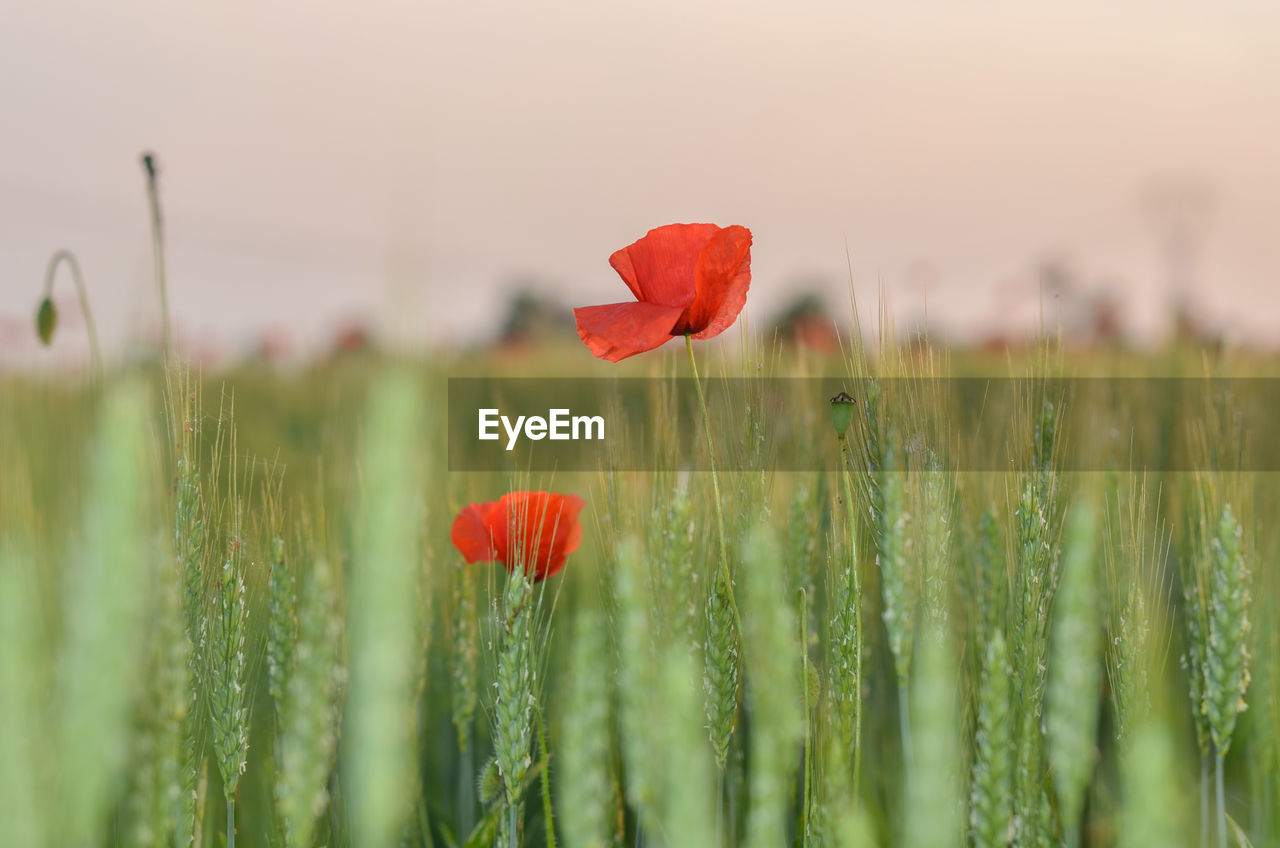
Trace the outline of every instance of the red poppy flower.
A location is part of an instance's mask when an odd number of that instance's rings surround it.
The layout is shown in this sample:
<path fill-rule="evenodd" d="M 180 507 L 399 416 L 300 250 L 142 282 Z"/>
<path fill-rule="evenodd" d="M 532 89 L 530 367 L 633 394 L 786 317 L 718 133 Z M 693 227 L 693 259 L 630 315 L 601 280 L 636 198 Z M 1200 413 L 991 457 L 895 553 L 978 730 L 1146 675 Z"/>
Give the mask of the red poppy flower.
<path fill-rule="evenodd" d="M 634 294 L 638 301 L 574 309 L 579 335 L 596 357 L 614 362 L 654 348 L 675 336 L 691 335 L 696 339 L 712 338 L 730 327 L 744 306 L 750 281 L 751 232 L 743 226 L 719 227 L 713 224 L 672 224 L 649 231 L 647 235 L 610 256 L 610 263 Z"/>
<path fill-rule="evenodd" d="M 538 491 L 515 491 L 502 496 L 498 501 L 472 504 L 463 509 L 453 521 L 451 535 L 453 543 L 469 563 L 499 561 L 512 573 L 519 566 L 536 581 L 548 578 L 562 569 L 568 556 L 580 545 L 583 530 L 577 517 L 586 503 L 581 497 Z"/>

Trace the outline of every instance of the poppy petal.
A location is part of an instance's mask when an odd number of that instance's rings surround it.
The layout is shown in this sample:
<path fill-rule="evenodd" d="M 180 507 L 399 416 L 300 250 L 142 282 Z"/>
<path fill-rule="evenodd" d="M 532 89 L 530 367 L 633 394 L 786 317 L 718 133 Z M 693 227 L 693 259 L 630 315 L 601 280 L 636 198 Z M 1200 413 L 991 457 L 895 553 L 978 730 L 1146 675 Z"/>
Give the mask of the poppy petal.
<path fill-rule="evenodd" d="M 687 311 L 683 324 L 691 330 L 695 339 L 706 339 L 718 335 L 732 325 L 744 306 L 751 277 L 750 262 L 751 233 L 747 228 L 734 225 L 719 231 L 700 253 L 695 278 L 696 298 Z"/>
<path fill-rule="evenodd" d="M 513 492 L 503 496 L 500 510 L 507 518 L 508 524 L 515 532 L 515 551 L 509 551 L 504 563 L 511 572 L 520 564 L 537 581 L 554 575 L 562 569 L 569 554 L 576 550 L 581 541 L 582 528 L 577 516 L 586 504 L 581 497 L 537 491 L 533 492 Z"/>
<path fill-rule="evenodd" d="M 683 307 L 640 302 L 574 308 L 579 336 L 596 357 L 614 362 L 657 347 L 670 339 L 672 329 L 684 311 Z"/>
<path fill-rule="evenodd" d="M 694 299 L 696 293 L 694 282 L 700 254 L 720 228 L 713 224 L 671 224 L 651 230 L 643 237 L 632 244 L 614 253 L 610 258 L 610 263 L 639 301 L 667 306 L 687 307 Z"/>
<path fill-rule="evenodd" d="M 539 547 L 535 578 L 539 581 L 555 575 L 563 568 L 569 555 L 577 549 L 582 539 L 583 529 L 577 517 L 586 502 L 577 496 L 551 494 L 543 519 L 542 538 Z"/>
<path fill-rule="evenodd" d="M 495 542 L 491 528 L 490 519 L 499 506 L 497 502 L 468 504 L 456 517 L 451 528 L 451 536 L 453 543 L 468 563 L 495 561 L 498 557 Z"/>

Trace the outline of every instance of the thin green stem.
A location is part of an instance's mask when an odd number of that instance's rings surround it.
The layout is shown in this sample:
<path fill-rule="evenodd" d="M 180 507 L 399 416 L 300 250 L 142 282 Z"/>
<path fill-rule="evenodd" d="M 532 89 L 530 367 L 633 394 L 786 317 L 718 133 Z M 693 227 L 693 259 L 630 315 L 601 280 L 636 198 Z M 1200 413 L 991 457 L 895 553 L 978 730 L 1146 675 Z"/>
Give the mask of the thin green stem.
<path fill-rule="evenodd" d="M 508 843 L 510 848 L 518 848 L 517 823 L 517 805 L 514 803 L 508 803 L 508 816 L 507 816 L 509 836 Z"/>
<path fill-rule="evenodd" d="M 1202 753 L 1201 762 L 1200 800 L 1201 816 L 1200 848 L 1208 848 L 1211 828 L 1210 821 L 1211 817 L 1210 804 L 1210 757 L 1208 753 Z"/>
<path fill-rule="evenodd" d="M 912 738 L 910 722 L 909 695 L 909 683 L 904 680 L 898 683 L 898 703 L 903 750 L 903 760 L 904 774 L 909 778 L 913 768 L 914 760 Z"/>
<path fill-rule="evenodd" d="M 803 797 L 800 828 L 797 841 L 807 848 L 809 841 L 813 770 L 811 712 L 809 677 L 807 595 L 805 590 L 802 586 L 798 591 L 799 597 L 800 621 L 800 641 L 802 652 L 804 698 L 804 744 L 803 757 L 804 769 Z"/>
<path fill-rule="evenodd" d="M 53 286 L 59 265 L 64 263 L 68 266 L 76 289 L 85 323 L 90 350 L 91 368 L 96 377 L 101 375 L 103 366 L 96 328 L 92 315 L 82 273 L 78 261 L 72 252 L 66 249 L 60 249 L 50 258 L 46 271 L 44 289 L 45 298 L 51 298 Z"/>
<path fill-rule="evenodd" d="M 715 459 L 715 453 L 710 418 L 693 351 L 691 335 L 685 335 L 686 347 L 699 402 L 708 449 L 718 536 L 720 566 L 727 593 L 736 631 L 741 633 L 741 622 L 733 591 L 727 552 L 727 543 L 722 502 Z"/>
<path fill-rule="evenodd" d="M 1215 782 L 1217 809 L 1218 835 L 1218 848 L 1228 848 L 1228 834 L 1225 804 L 1224 777 L 1224 763 L 1225 757 L 1223 753 L 1217 752 L 1215 759 Z"/>
<path fill-rule="evenodd" d="M 849 452 L 847 436 L 841 432 L 838 436 L 841 449 L 841 464 L 847 519 L 849 523 L 851 568 L 855 599 L 854 611 L 855 631 L 855 676 L 857 685 L 855 707 L 853 793 L 855 799 L 859 798 L 862 753 L 862 680 L 863 631 L 861 618 L 862 596 L 857 555 L 856 511 L 854 506 L 852 481 L 849 469 Z"/>
<path fill-rule="evenodd" d="M 472 744 L 467 744 L 461 752 L 461 772 L 459 784 L 459 833 L 469 834 L 474 826 L 474 820 L 475 772 L 473 763 Z M 470 742 L 470 730 L 468 726 L 468 742 Z"/>
<path fill-rule="evenodd" d="M 538 722 L 537 726 L 538 734 L 539 752 L 542 763 L 541 785 L 544 817 L 546 828 L 546 842 L 547 848 L 556 848 L 557 844 L 555 835 L 551 793 L 550 788 L 550 766 L 543 719 L 541 710 L 537 710 Z"/>
<path fill-rule="evenodd" d="M 227 848 L 234 848 L 235 844 L 235 819 L 234 814 L 235 804 L 234 795 L 227 798 L 227 821 L 226 844 Z"/>
<path fill-rule="evenodd" d="M 170 329 L 170 320 L 167 296 L 167 289 L 162 217 L 159 196 L 156 159 L 152 153 L 144 153 L 141 160 L 147 176 L 147 191 L 150 209 L 154 269 L 159 293 L 162 327 L 162 352 L 164 359 L 168 359 L 171 352 Z"/>
<path fill-rule="evenodd" d="M 420 841 L 424 848 L 430 848 L 432 844 L 429 816 L 424 799 L 420 797 L 417 804 L 418 812 L 418 822 Z M 470 830 L 463 830 L 462 833 L 469 834 Z"/>
<path fill-rule="evenodd" d="M 717 776 L 715 802 L 715 848 L 722 848 L 722 840 L 725 798 L 725 774 L 727 770 L 727 766 L 717 770 Z"/>

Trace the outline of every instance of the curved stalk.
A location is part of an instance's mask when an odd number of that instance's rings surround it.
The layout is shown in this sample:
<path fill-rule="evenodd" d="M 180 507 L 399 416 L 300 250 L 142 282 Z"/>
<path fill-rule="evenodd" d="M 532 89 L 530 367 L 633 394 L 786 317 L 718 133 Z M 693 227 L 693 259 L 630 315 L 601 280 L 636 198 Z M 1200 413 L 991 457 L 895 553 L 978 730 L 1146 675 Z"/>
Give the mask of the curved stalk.
<path fill-rule="evenodd" d="M 59 265 L 66 264 L 70 271 L 77 293 L 82 313 L 84 317 L 90 352 L 91 368 L 95 375 L 101 375 L 103 366 L 96 328 L 92 315 L 82 273 L 77 259 L 70 250 L 60 249 L 52 255 L 46 269 L 44 285 L 44 299 L 51 299 L 53 286 Z"/>

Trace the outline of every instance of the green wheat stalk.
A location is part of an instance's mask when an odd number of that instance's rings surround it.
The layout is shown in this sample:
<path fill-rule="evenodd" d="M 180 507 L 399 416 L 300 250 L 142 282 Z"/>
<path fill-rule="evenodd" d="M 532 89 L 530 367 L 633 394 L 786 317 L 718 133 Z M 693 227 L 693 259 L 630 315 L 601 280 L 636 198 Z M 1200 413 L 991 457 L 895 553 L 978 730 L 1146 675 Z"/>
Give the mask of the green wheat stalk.
<path fill-rule="evenodd" d="M 661 712 L 651 718 L 657 722 L 659 762 L 663 762 L 661 798 L 662 844 L 675 848 L 705 848 L 716 844 L 711 812 L 716 800 L 712 794 L 715 770 L 711 754 L 702 742 L 701 701 L 698 685 L 698 669 L 693 654 L 685 646 L 675 643 L 668 647 L 660 663 L 657 694 L 661 704 Z"/>
<path fill-rule="evenodd" d="M 1211 571 L 1209 601 L 1209 628 L 1204 670 L 1204 710 L 1207 716 L 1214 750 L 1219 848 L 1227 848 L 1227 834 L 1224 783 L 1224 760 L 1230 748 L 1238 714 L 1246 709 L 1245 697 L 1250 681 L 1250 657 L 1249 644 L 1251 597 L 1251 582 L 1242 547 L 1242 529 L 1229 504 L 1223 508 L 1211 546 Z"/>
<path fill-rule="evenodd" d="M 275 795 L 285 827 L 286 845 L 306 848 L 313 844 L 318 822 L 329 801 L 328 784 L 336 753 L 341 688 L 345 678 L 342 662 L 343 619 L 338 604 L 338 578 L 326 559 L 319 558 L 313 564 L 299 601 L 297 642 L 292 654 L 294 664 L 281 699 L 279 757 Z"/>
<path fill-rule="evenodd" d="M 908 554 L 908 531 L 911 518 L 906 507 L 905 479 L 900 467 L 899 438 L 894 428 L 886 424 L 879 380 L 871 380 L 867 382 L 863 416 L 871 493 L 870 508 L 876 554 L 876 564 L 880 572 L 884 607 L 882 615 L 897 676 L 900 728 L 903 747 L 904 767 L 909 768 L 913 758 L 909 716 L 911 665 L 921 590 L 919 563 Z"/>
<path fill-rule="evenodd" d="M 1087 786 L 1098 756 L 1095 740 L 1099 711 L 1099 698 L 1103 669 L 1101 650 L 1102 625 L 1098 587 L 1098 514 L 1094 503 L 1088 498 L 1076 502 L 1067 516 L 1059 589 L 1056 596 L 1049 668 L 1047 736 L 1048 760 L 1054 779 L 1059 811 L 1068 846 L 1080 845 L 1080 823 Z"/>
<path fill-rule="evenodd" d="M 944 624 L 931 618 L 921 641 L 915 675 L 915 697 L 911 703 L 912 732 L 917 742 L 918 761 L 907 772 L 906 799 L 904 809 L 903 844 L 918 848 L 955 848 L 963 843 L 963 829 L 961 794 L 957 780 L 961 766 L 957 715 L 959 704 L 955 669 L 957 664 Z"/>
<path fill-rule="evenodd" d="M 524 777 L 531 764 L 532 714 L 534 702 L 533 657 L 534 615 L 535 597 L 532 583 L 519 569 L 510 574 L 503 598 L 502 618 L 504 623 L 499 647 L 494 706 L 494 741 L 496 762 L 502 781 L 507 812 L 505 837 L 512 848 L 519 844 L 519 827 Z"/>
<path fill-rule="evenodd" d="M 657 824 L 655 816 L 662 776 L 652 755 L 658 743 L 655 716 L 664 707 L 656 701 L 659 667 L 655 652 L 653 613 L 657 605 L 645 568 L 644 553 L 637 539 L 630 537 L 622 540 L 617 549 L 614 589 L 617 605 L 618 689 L 621 749 L 627 776 L 626 791 L 628 800 L 639 812 L 642 824 L 652 826 Z"/>
<path fill-rule="evenodd" d="M 975 848 L 1004 848 L 1012 843 L 1013 835 L 1013 810 L 1011 799 L 1014 748 L 1012 704 L 1012 672 L 1008 648 L 1001 631 L 997 628 L 993 633 L 986 649 L 978 698 L 977 728 L 974 740 L 974 754 L 971 783 L 969 821 L 971 837 Z"/>
<path fill-rule="evenodd" d="M 704 709 L 706 714 L 708 734 L 717 765 L 722 773 L 726 768 L 729 746 L 737 721 L 737 710 L 740 693 L 740 660 L 734 622 L 731 589 L 718 571 L 714 576 L 705 604 L 704 673 Z"/>
<path fill-rule="evenodd" d="M 227 843 L 230 848 L 235 842 L 234 812 L 237 787 L 246 767 L 249 743 L 249 709 L 246 643 L 249 615 L 240 540 L 233 535 L 228 541 L 227 550 L 208 602 L 209 608 L 203 635 L 205 675 L 215 761 L 222 779 L 227 807 Z"/>
<path fill-rule="evenodd" d="M 799 693 L 801 664 L 795 617 L 784 594 L 778 591 L 784 576 L 782 553 L 774 533 L 762 519 L 743 546 L 744 604 L 748 613 L 744 618 L 744 656 L 749 683 L 748 698 L 752 729 L 747 845 L 753 848 L 781 845 L 784 841 L 787 796 L 796 764 L 791 754 L 801 742 L 803 715 Z"/>
<path fill-rule="evenodd" d="M 854 492 L 849 468 L 850 454 L 846 433 L 838 426 L 844 421 L 838 421 L 837 434 L 841 450 L 841 474 L 849 537 L 847 554 L 843 561 L 843 568 L 832 575 L 832 608 L 829 638 L 831 655 L 829 674 L 833 680 L 833 701 L 836 709 L 834 736 L 841 750 L 853 752 L 852 792 L 855 798 L 859 796 L 862 758 L 862 719 L 863 657 L 862 594 L 858 548 L 857 520 L 854 503 Z"/>
<path fill-rule="evenodd" d="M 407 372 L 397 370 L 378 377 L 369 394 L 365 435 L 360 452 L 363 488 L 354 516 L 352 566 L 347 576 L 350 681 L 341 746 L 341 788 L 347 807 L 352 843 L 373 848 L 387 848 L 396 843 L 411 809 L 414 766 L 412 708 L 418 637 L 417 584 L 420 562 L 418 554 L 419 492 L 416 463 L 408 460 L 421 437 L 420 396 L 415 379 Z"/>
<path fill-rule="evenodd" d="M 1057 483 L 1052 467 L 1058 408 L 1047 399 L 1040 404 L 1032 442 L 1032 472 L 1023 480 L 1015 516 L 1019 567 L 1012 610 L 1013 658 L 1016 685 L 1018 690 L 1017 756 L 1014 787 L 1016 842 L 1038 848 L 1049 845 L 1053 828 L 1051 806 L 1044 779 L 1045 755 L 1041 724 L 1045 692 L 1050 610 L 1058 578 Z"/>
<path fill-rule="evenodd" d="M 1180 770 L 1173 746 L 1174 735 L 1164 722 L 1149 713 L 1138 718 L 1125 742 L 1120 762 L 1125 798 L 1121 814 L 1119 841 L 1120 848 L 1166 848 L 1187 843 L 1182 814 L 1183 803 L 1174 777 Z"/>
<path fill-rule="evenodd" d="M 578 613 L 574 634 L 566 715 L 564 719 L 558 801 L 559 816 L 565 843 L 576 848 L 605 848 L 610 844 L 611 780 L 609 769 L 610 741 L 610 714 L 606 683 L 609 673 L 605 620 L 598 609 L 585 605 Z"/>
<path fill-rule="evenodd" d="M 478 631 L 474 577 L 471 569 L 457 568 L 450 577 L 452 614 L 450 618 L 449 663 L 451 686 L 449 690 L 451 718 L 463 764 L 460 780 L 460 821 L 464 832 L 471 830 L 474 807 L 474 794 L 471 789 L 474 778 L 472 734 L 477 698 L 477 683 Z"/>
<path fill-rule="evenodd" d="M 294 576 L 286 561 L 284 540 L 277 535 L 271 540 L 271 556 L 268 583 L 267 647 L 266 651 L 269 693 L 278 711 L 282 710 L 289 677 L 292 671 L 298 635 L 297 594 Z"/>
<path fill-rule="evenodd" d="M 11 844 L 37 846 L 45 844 L 45 832 L 55 823 L 46 819 L 47 810 L 43 805 L 45 774 L 40 762 L 38 741 L 46 734 L 46 721 L 41 708 L 40 683 L 35 659 L 41 651 L 33 562 L 12 538 L 0 537 L 0 714 L 5 718 L 0 723 L 0 810 Z"/>
<path fill-rule="evenodd" d="M 156 592 L 148 618 L 152 623 L 149 635 L 150 649 L 147 694 L 142 707 L 142 722 L 135 739 L 140 748 L 136 760 L 133 791 L 130 800 L 133 840 L 138 845 L 172 844 L 171 837 L 178 830 L 184 804 L 182 767 L 186 742 L 184 736 L 190 704 L 191 645 L 187 637 L 180 578 L 177 569 L 172 569 L 167 552 L 157 557 L 154 577 Z"/>
<path fill-rule="evenodd" d="M 79 845 L 92 843 L 101 832 L 127 752 L 131 713 L 141 672 L 143 617 L 150 598 L 146 551 L 150 550 L 149 458 L 147 444 L 149 405 L 145 386 L 131 381 L 114 386 L 106 397 L 92 451 L 80 553 L 67 570 L 65 580 L 64 632 L 61 643 L 52 742 L 59 773 L 56 844 Z"/>

